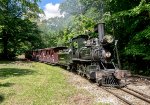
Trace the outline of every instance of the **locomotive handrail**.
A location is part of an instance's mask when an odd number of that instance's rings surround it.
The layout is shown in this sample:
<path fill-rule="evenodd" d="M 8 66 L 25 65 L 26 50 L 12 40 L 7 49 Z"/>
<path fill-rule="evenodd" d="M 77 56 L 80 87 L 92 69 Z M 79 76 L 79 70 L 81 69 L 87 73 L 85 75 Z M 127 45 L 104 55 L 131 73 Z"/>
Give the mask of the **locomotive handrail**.
<path fill-rule="evenodd" d="M 110 42 L 114 42 L 111 37 L 106 37 L 104 40 L 104 25 L 103 23 L 98 25 L 98 29 L 99 35 L 98 37 L 92 38 L 89 39 L 89 36 L 85 35 L 80 35 L 73 38 L 72 37 L 71 43 L 69 48 L 65 46 L 59 47 L 52 47 L 52 48 L 36 50 L 35 55 L 31 58 L 33 58 L 38 61 L 45 61 L 49 63 L 60 64 L 60 62 L 64 62 L 67 63 L 63 65 L 67 66 L 66 65 L 73 70 L 78 71 L 79 67 L 80 68 L 83 69 L 82 66 L 83 65 L 88 68 L 84 68 L 86 69 L 80 71 L 80 74 L 85 75 L 89 75 L 89 78 L 96 79 L 94 80 L 99 81 L 100 85 L 101 80 L 99 79 L 103 79 L 103 85 L 118 85 L 121 83 L 118 81 L 122 80 L 119 78 L 119 79 L 113 74 L 116 72 L 116 68 L 114 64 L 113 62 L 112 64 L 112 54 L 116 55 L 117 53 L 117 58 L 119 66 L 120 69 L 121 67 L 118 54 L 117 43 L 117 39 L 115 42 L 115 46 L 114 43 L 108 43 Z M 89 68 L 88 67 L 92 66 L 94 64 L 97 66 L 94 68 L 94 72 L 92 69 L 88 70 L 93 72 L 89 72 L 85 70 Z M 61 50 L 65 49 L 69 49 L 68 52 L 62 51 L 61 53 Z M 44 57 L 40 55 L 42 55 L 42 50 L 45 54 Z M 115 53 L 112 53 L 113 48 L 116 48 L 113 50 L 116 50 Z M 88 47 L 84 41 L 88 43 L 89 42 Z M 48 60 L 46 57 L 48 56 L 51 55 Z M 102 71 L 106 71 L 107 73 L 102 72 Z M 45 51 L 49 51 L 48 52 L 47 54 Z M 61 56 L 61 60 L 59 59 Z M 99 68 L 98 70 L 97 68 L 98 66 Z M 50 51 L 47 50 L 52 50 Z M 101 71 L 100 69 L 101 67 Z"/>

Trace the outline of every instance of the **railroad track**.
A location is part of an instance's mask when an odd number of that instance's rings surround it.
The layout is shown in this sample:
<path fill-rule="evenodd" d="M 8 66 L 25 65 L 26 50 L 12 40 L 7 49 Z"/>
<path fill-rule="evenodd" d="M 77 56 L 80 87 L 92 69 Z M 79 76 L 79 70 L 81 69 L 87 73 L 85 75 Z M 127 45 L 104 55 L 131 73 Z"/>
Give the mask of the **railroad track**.
<path fill-rule="evenodd" d="M 138 91 L 127 87 L 123 88 L 118 88 L 118 90 L 124 91 L 124 92 L 133 96 L 148 103 L 148 105 L 150 104 L 150 96 L 149 96 Z M 121 100 L 125 103 L 129 105 L 136 105 L 134 104 L 121 96 L 120 96 L 114 92 L 113 92 L 105 87 L 99 87 L 106 91 L 112 94 Z M 149 76 L 148 78 L 146 77 L 142 77 L 144 76 L 140 77 L 138 76 L 134 76 L 132 77 L 144 78 L 150 80 Z M 92 83 L 94 82 L 92 81 L 91 81 Z"/>
<path fill-rule="evenodd" d="M 150 96 L 149 96 L 138 91 L 127 87 L 123 88 L 121 88 L 118 90 L 124 91 L 124 92 L 133 96 L 149 104 L 150 104 Z M 102 89 L 112 94 L 121 100 L 125 103 L 129 105 L 134 105 L 134 104 L 121 96 L 107 88 L 103 87 L 101 87 Z"/>
<path fill-rule="evenodd" d="M 150 80 L 150 77 L 138 75 L 133 75 L 130 77 L 135 77 L 145 79 Z"/>
<path fill-rule="evenodd" d="M 125 88 L 115 88 L 122 91 L 123 91 L 128 94 L 133 96 L 147 103 L 146 105 L 150 105 L 150 96 L 145 94 L 133 89 L 128 87 L 123 87 Z M 116 93 L 110 90 L 106 87 L 101 86 L 100 88 L 101 88 L 106 91 L 112 94 L 121 100 L 125 103 L 129 105 L 138 105 L 136 104 L 135 104 L 129 101 L 121 96 L 120 96 Z M 146 78 L 142 76 L 143 77 L 139 77 L 137 78 L 142 78 L 150 80 L 149 78 Z M 91 82 L 93 82 L 92 80 Z"/>

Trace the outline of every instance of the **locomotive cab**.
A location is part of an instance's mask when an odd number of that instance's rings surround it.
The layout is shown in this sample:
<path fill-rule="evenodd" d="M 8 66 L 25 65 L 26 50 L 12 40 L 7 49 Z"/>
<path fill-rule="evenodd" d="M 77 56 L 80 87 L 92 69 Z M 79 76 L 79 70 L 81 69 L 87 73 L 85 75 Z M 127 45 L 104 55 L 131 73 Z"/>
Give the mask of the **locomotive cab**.
<path fill-rule="evenodd" d="M 69 48 L 68 50 L 68 47 L 59 47 L 44 49 L 35 50 L 31 52 L 26 52 L 26 57 L 30 58 L 37 61 L 49 62 L 49 63 L 53 64 L 66 65 L 68 69 L 73 70 L 74 70 L 79 74 L 83 76 L 85 76 L 89 79 L 94 79 L 99 85 L 110 86 L 116 86 L 121 85 L 120 80 L 126 76 L 130 76 L 130 73 L 125 70 L 121 70 L 113 62 L 118 60 L 118 66 L 119 64 L 120 66 L 119 61 L 120 63 L 117 48 L 117 41 L 114 41 L 114 38 L 110 35 L 105 35 L 104 32 L 104 25 L 105 24 L 101 23 L 96 26 L 95 31 L 96 33 L 97 31 L 98 36 L 94 38 L 89 38 L 88 35 L 80 35 L 73 38 L 71 40 Z M 31 54 L 32 52 L 32 56 L 28 56 Z"/>
<path fill-rule="evenodd" d="M 80 49 L 84 47 L 85 47 L 84 42 L 86 42 L 88 40 L 88 36 L 86 35 L 80 35 L 78 36 L 73 38 L 71 42 L 72 58 L 80 59 L 79 58 L 81 57 L 79 51 L 80 53 Z"/>

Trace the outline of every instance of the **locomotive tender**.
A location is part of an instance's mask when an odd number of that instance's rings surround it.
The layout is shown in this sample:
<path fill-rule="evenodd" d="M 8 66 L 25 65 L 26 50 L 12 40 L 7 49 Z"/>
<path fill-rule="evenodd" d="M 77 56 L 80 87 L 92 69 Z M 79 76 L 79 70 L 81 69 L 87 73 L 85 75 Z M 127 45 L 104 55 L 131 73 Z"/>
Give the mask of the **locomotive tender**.
<path fill-rule="evenodd" d="M 116 55 L 116 49 L 115 51 L 116 42 L 112 36 L 108 35 L 104 35 L 104 25 L 105 24 L 101 23 L 97 25 L 96 29 L 98 32 L 98 38 L 89 38 L 88 35 L 80 35 L 76 37 L 72 38 L 71 43 L 70 41 L 70 46 L 69 48 L 65 47 L 59 47 L 46 49 L 42 49 L 34 51 L 32 51 L 32 57 L 29 57 L 33 60 L 37 59 L 36 60 L 50 63 L 62 65 L 67 66 L 67 69 L 76 71 L 79 75 L 85 76 L 89 79 L 97 80 L 96 81 L 101 87 L 101 85 L 106 86 L 124 86 L 124 83 L 121 82 L 122 79 L 126 79 L 127 76 L 131 74 L 128 71 L 124 70 L 120 70 L 113 61 L 117 58 L 113 56 Z M 54 57 L 55 55 L 55 59 Z"/>

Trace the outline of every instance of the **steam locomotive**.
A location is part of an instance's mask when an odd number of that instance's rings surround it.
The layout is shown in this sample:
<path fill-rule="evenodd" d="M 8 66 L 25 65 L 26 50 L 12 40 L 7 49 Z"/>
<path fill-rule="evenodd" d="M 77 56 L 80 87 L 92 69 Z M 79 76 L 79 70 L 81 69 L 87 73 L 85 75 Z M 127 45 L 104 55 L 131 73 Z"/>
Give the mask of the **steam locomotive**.
<path fill-rule="evenodd" d="M 72 70 L 76 71 L 79 75 L 84 76 L 85 76 L 89 79 L 95 80 L 99 86 L 125 86 L 125 83 L 122 82 L 122 80 L 127 79 L 125 78 L 131 74 L 126 70 L 120 70 L 118 66 L 114 62 L 118 55 L 117 54 L 117 41 L 115 41 L 113 37 L 109 35 L 104 35 L 104 23 L 99 23 L 95 29 L 98 33 L 98 37 L 94 38 L 89 38 L 89 36 L 87 35 L 80 35 L 71 39 L 69 47 L 58 47 L 42 49 L 31 51 L 27 53 L 26 54 L 26 58 L 33 60 L 44 62 L 52 64 L 57 64 L 61 65 L 66 66 L 68 70 Z"/>

